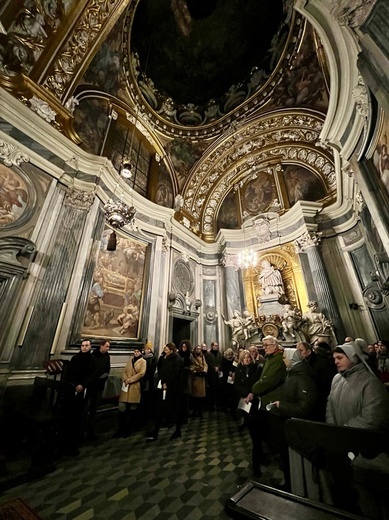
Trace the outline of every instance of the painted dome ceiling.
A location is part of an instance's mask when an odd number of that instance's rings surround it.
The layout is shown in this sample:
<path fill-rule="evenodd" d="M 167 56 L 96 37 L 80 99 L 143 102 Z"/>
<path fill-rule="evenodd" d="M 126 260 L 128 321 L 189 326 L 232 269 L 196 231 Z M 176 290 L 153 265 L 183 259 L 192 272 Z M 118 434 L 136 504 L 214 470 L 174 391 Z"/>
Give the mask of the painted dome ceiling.
<path fill-rule="evenodd" d="M 246 82 L 254 68 L 262 68 L 265 74 L 271 70 L 271 44 L 281 25 L 283 14 L 282 0 L 238 0 L 226 2 L 214 0 L 181 1 L 161 0 L 141 0 L 136 10 L 131 33 L 131 47 L 138 53 L 140 71 L 152 80 L 156 88 L 180 104 L 204 105 L 212 99 L 221 99 L 235 85 Z"/>
<path fill-rule="evenodd" d="M 81 88 L 92 101 L 82 100 L 76 111 L 76 130 L 99 151 L 104 140 L 104 129 L 109 127 L 112 134 L 105 141 L 111 148 L 104 151 L 119 172 L 123 158 L 133 156 L 134 161 L 145 163 L 141 179 L 128 181 L 138 191 L 158 204 L 171 208 L 177 195 L 183 198 L 182 210 L 174 216 L 206 241 L 213 241 L 221 228 L 240 228 L 242 222 L 265 212 L 285 213 L 299 200 L 330 202 L 335 194 L 334 165 L 329 151 L 316 146 L 324 120 L 328 101 L 324 61 L 320 53 L 320 43 L 310 25 L 292 9 L 292 3 L 286 0 L 237 0 L 226 2 L 219 0 L 139 0 L 131 3 L 106 40 L 85 72 Z M 142 134 L 149 140 L 149 152 L 133 145 Z M 118 107 L 119 119 L 111 125 L 108 121 L 110 106 Z M 156 150 L 154 143 L 158 143 L 159 161 L 156 165 L 152 150 Z M 94 103 L 92 84 L 99 87 Z M 96 139 L 96 129 L 102 128 L 100 139 Z M 134 121 L 140 133 L 132 131 Z M 109 94 L 103 102 L 101 91 Z M 106 114 L 100 125 L 101 113 Z"/>
<path fill-rule="evenodd" d="M 127 17 L 128 40 L 127 45 L 126 73 L 133 99 L 142 98 L 152 114 L 151 121 L 164 120 L 176 125 L 187 127 L 199 127 L 212 124 L 226 116 L 261 90 L 270 79 L 286 46 L 292 17 L 290 8 L 286 9 L 282 0 L 237 0 L 226 2 L 219 0 L 140 0 L 134 13 Z"/>
<path fill-rule="evenodd" d="M 60 116 L 61 130 L 89 153 L 109 158 L 120 176 L 123 164 L 130 162 L 134 174 L 124 181 L 144 197 L 159 205 L 172 208 L 178 196 L 182 203 L 174 217 L 206 241 L 214 241 L 220 228 L 239 228 L 243 222 L 266 212 L 286 213 L 296 202 L 303 200 L 331 203 L 336 193 L 335 169 L 332 151 L 319 141 L 328 105 L 328 77 L 323 47 L 313 28 L 294 8 L 293 0 L 109 0 L 84 4 L 70 0 L 57 13 L 44 12 L 33 27 L 25 23 L 24 5 L 30 5 L 30 1 L 9 2 L 7 34 L 1 40 L 21 51 L 10 57 L 0 44 L 0 73 L 21 92 L 19 81 L 34 94 L 33 81 L 38 83 L 40 93 Z M 30 77 L 25 82 L 20 71 Z"/>

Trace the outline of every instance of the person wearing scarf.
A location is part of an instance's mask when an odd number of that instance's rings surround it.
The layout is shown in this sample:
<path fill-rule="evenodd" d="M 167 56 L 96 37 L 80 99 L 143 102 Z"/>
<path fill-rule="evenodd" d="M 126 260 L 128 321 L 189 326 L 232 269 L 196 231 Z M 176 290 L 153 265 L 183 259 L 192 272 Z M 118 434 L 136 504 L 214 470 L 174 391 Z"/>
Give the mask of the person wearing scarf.
<path fill-rule="evenodd" d="M 157 360 L 153 352 L 152 344 L 149 340 L 145 345 L 143 351 L 143 359 L 145 359 L 147 367 L 145 375 L 141 380 L 141 400 L 139 412 L 141 425 L 145 427 L 152 418 L 155 402 L 155 374 L 157 366 Z"/>
<path fill-rule="evenodd" d="M 242 354 L 235 373 L 234 389 L 238 398 L 246 400 L 251 393 L 252 385 L 259 379 L 262 369 L 262 365 L 258 364 L 249 350 L 245 350 Z M 242 431 L 248 426 L 248 414 L 240 410 L 240 411 L 243 416 L 242 421 L 237 430 Z"/>
<path fill-rule="evenodd" d="M 140 350 L 137 347 L 134 351 L 133 356 L 127 363 L 122 375 L 122 389 L 119 398 L 118 416 L 119 424 L 119 428 L 113 437 L 127 437 L 130 435 L 132 427 L 135 426 L 136 415 L 141 399 L 141 385 L 140 381 L 146 373 L 147 365 L 146 360 L 143 358 Z"/>
<path fill-rule="evenodd" d="M 329 424 L 374 430 L 389 431 L 389 396 L 385 387 L 368 369 L 364 360 L 359 357 L 353 345 L 349 343 L 335 347 L 333 354 L 338 373 L 333 379 L 326 410 L 326 422 Z"/>

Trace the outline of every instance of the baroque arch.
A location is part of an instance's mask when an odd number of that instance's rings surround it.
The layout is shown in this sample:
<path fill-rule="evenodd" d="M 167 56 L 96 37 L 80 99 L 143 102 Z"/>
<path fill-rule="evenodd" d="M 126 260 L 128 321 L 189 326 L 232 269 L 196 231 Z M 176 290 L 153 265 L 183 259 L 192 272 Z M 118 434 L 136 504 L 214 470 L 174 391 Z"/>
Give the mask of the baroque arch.
<path fill-rule="evenodd" d="M 183 193 L 185 201 L 184 208 L 195 220 L 200 222 L 199 232 L 204 240 L 210 242 L 214 240 L 217 230 L 217 215 L 222 203 L 233 185 L 236 189 L 249 179 L 253 179 L 262 171 L 275 174 L 282 169 L 282 164 L 292 163 L 303 166 L 312 171 L 322 180 L 326 188 L 328 197 L 334 196 L 336 188 L 336 177 L 334 160 L 332 152 L 329 148 L 321 144 L 319 137 L 323 126 L 324 115 L 317 111 L 309 110 L 280 110 L 259 117 L 235 128 L 229 137 L 217 143 L 208 154 L 191 173 Z M 278 193 L 276 205 L 281 212 L 286 209 L 279 199 L 283 197 Z"/>

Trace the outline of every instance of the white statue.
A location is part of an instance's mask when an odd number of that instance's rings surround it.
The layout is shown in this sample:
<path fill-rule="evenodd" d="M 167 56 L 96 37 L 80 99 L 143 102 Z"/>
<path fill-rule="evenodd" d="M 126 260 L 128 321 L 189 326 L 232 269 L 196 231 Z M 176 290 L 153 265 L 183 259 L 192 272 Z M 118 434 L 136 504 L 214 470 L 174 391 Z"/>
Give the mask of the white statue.
<path fill-rule="evenodd" d="M 308 336 L 311 343 L 315 342 L 319 337 L 324 335 L 331 337 L 332 335 L 332 324 L 330 320 L 322 313 L 318 311 L 318 303 L 315 301 L 309 301 L 307 306 L 308 306 L 309 311 L 303 314 L 302 318 L 303 326 L 304 330 Z"/>
<path fill-rule="evenodd" d="M 262 260 L 261 263 L 262 270 L 259 276 L 259 281 L 261 285 L 263 295 L 269 295 L 274 294 L 281 298 L 285 293 L 284 286 L 282 278 L 280 271 L 272 266 L 268 260 Z"/>
<path fill-rule="evenodd" d="M 239 340 L 245 338 L 245 323 L 244 319 L 240 315 L 239 311 L 235 310 L 231 319 L 227 321 L 223 314 L 222 318 L 225 324 L 231 328 L 232 332 L 232 341 L 239 345 Z"/>
<path fill-rule="evenodd" d="M 284 307 L 284 312 L 282 318 L 283 318 L 281 323 L 282 327 L 284 333 L 289 333 L 292 338 L 296 338 L 301 318 L 297 310 L 292 308 L 291 304 L 285 304 Z"/>
<path fill-rule="evenodd" d="M 250 338 L 253 334 L 257 327 L 256 328 L 255 320 L 254 316 L 250 314 L 248 310 L 244 310 L 246 311 L 243 311 L 243 331 L 245 339 L 246 340 Z"/>

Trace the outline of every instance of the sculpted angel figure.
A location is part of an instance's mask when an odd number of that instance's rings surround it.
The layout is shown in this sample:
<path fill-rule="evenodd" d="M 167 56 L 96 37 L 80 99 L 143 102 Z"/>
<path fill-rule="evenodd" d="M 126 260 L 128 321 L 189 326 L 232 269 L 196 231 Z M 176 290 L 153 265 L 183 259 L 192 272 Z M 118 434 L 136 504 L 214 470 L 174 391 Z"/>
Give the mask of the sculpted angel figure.
<path fill-rule="evenodd" d="M 297 329 L 298 329 L 301 318 L 298 311 L 292 307 L 289 303 L 284 306 L 284 312 L 282 318 L 283 318 L 281 324 L 284 332 L 290 334 L 294 338 L 296 338 Z"/>
<path fill-rule="evenodd" d="M 322 313 L 318 311 L 318 303 L 315 301 L 309 301 L 307 306 L 309 310 L 303 314 L 302 319 L 305 331 L 308 336 L 311 343 L 317 340 L 320 335 L 332 335 L 332 324 L 330 320 Z"/>
<path fill-rule="evenodd" d="M 245 323 L 244 319 L 240 315 L 239 311 L 235 310 L 231 319 L 227 321 L 223 314 L 222 318 L 225 324 L 231 328 L 232 332 L 232 341 L 238 344 L 240 339 L 245 338 Z"/>

